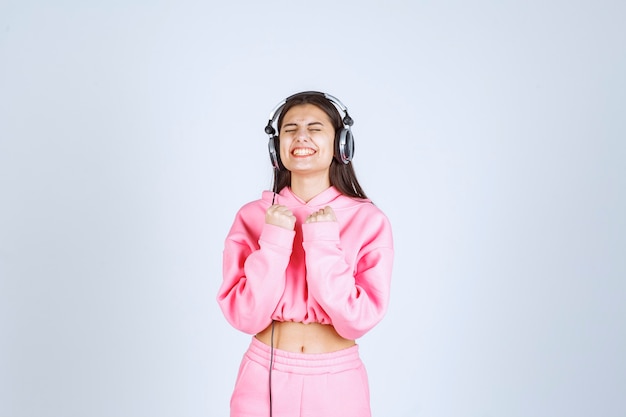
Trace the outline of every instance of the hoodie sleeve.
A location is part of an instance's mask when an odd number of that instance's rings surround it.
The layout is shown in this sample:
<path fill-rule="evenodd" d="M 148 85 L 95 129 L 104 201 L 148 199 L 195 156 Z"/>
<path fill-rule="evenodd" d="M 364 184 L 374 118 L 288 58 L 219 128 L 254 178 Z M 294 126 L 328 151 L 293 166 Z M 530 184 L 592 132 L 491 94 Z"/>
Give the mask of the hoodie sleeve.
<path fill-rule="evenodd" d="M 285 284 L 285 273 L 292 250 L 295 232 L 276 226 L 263 223 L 259 239 L 255 242 L 254 233 L 244 223 L 241 215 L 238 215 L 226 239 L 223 255 L 223 282 L 218 292 L 217 301 L 227 320 L 236 329 L 249 334 L 255 334 L 266 328 L 271 322 L 271 317 L 284 290 Z"/>
<path fill-rule="evenodd" d="M 306 254 L 307 280 L 309 291 L 330 317 L 335 328 L 342 337 L 349 339 L 356 339 L 362 336 L 375 326 L 383 317 L 388 307 L 393 259 L 393 245 L 390 225 L 386 217 L 379 215 L 377 219 L 370 219 L 366 228 L 359 231 L 361 244 L 353 267 L 347 260 L 341 244 L 339 226 L 338 222 L 317 222 L 303 225 L 303 244 Z"/>

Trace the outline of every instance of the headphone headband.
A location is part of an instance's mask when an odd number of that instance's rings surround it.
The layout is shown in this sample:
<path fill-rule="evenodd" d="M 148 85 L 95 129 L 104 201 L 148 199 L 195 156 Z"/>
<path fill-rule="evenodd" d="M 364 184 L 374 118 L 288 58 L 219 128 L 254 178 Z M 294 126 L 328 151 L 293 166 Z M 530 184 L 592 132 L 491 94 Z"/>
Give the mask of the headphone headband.
<path fill-rule="evenodd" d="M 320 95 L 328 100 L 339 110 L 344 113 L 343 122 L 345 126 L 353 126 L 353 119 L 349 116 L 347 107 L 337 98 L 329 94 L 316 91 L 306 91 L 291 95 L 276 105 L 269 115 L 268 125 L 264 128 L 267 135 L 274 135 L 276 131 L 274 124 L 280 115 L 283 107 L 287 104 L 287 102 L 297 96 L 308 95 Z"/>

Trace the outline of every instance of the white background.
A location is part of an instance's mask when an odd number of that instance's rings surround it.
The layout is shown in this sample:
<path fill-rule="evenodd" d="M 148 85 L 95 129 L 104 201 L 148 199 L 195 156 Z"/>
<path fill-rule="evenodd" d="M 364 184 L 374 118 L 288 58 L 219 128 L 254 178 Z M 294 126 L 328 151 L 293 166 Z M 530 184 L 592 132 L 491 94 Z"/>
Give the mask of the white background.
<path fill-rule="evenodd" d="M 358 342 L 369 372 L 374 416 L 447 417 L 626 416 L 626 5 L 621 1 L 260 1 L 0 1 L 0 417 L 225 416 L 239 362 L 250 338 L 227 325 L 214 299 L 221 280 L 222 243 L 237 209 L 271 186 L 271 173 L 263 128 L 273 107 L 286 96 L 302 90 L 323 90 L 343 100 L 355 121 L 356 169 L 365 191 L 388 215 L 394 227 L 396 252 L 391 308 L 382 323 Z"/>

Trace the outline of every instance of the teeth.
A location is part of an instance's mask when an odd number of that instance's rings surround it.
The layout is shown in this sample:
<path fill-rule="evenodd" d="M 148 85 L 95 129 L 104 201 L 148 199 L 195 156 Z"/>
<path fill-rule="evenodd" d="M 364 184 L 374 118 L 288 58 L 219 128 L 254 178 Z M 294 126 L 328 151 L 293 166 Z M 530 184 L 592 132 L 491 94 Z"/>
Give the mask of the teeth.
<path fill-rule="evenodd" d="M 294 155 L 299 156 L 311 155 L 316 152 L 312 149 L 308 148 L 297 148 L 299 149 L 294 149 L 293 152 Z"/>

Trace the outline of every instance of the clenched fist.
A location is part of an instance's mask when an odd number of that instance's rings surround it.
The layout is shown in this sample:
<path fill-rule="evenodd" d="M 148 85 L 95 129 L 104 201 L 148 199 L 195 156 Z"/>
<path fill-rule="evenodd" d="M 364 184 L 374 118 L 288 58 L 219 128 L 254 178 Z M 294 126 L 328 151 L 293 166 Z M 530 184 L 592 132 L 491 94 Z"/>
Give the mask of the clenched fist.
<path fill-rule="evenodd" d="M 327 206 L 323 209 L 321 209 L 309 215 L 306 220 L 306 223 L 322 222 L 327 221 L 335 221 L 337 220 L 334 212 L 330 206 Z"/>
<path fill-rule="evenodd" d="M 267 210 L 265 216 L 265 223 L 270 224 L 277 226 L 290 230 L 294 230 L 296 221 L 296 218 L 290 210 L 286 207 L 282 205 L 271 205 Z"/>

